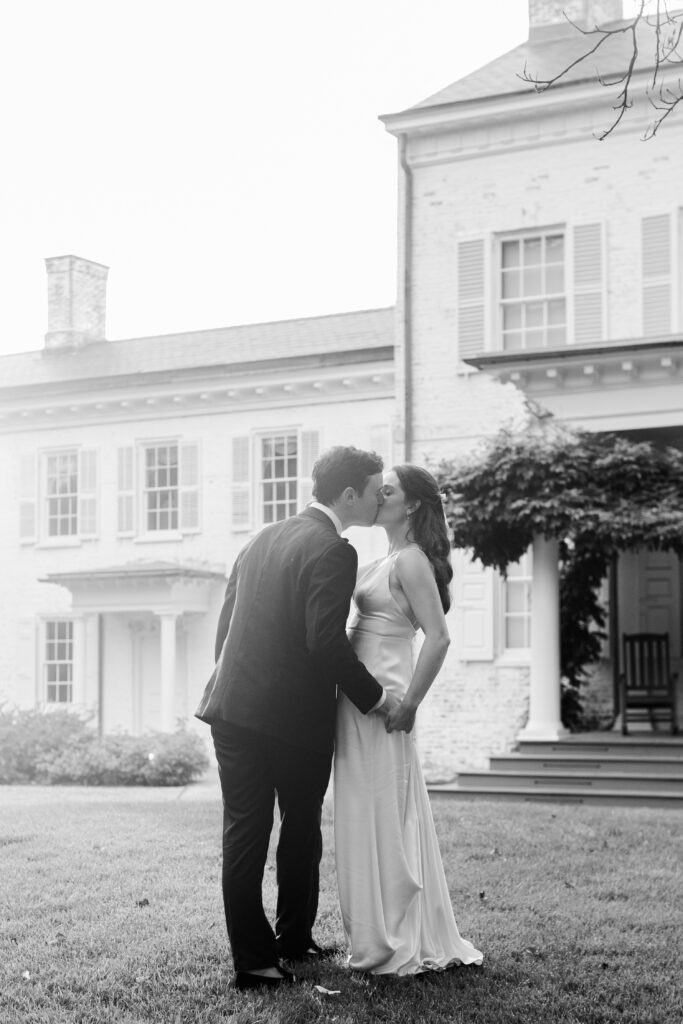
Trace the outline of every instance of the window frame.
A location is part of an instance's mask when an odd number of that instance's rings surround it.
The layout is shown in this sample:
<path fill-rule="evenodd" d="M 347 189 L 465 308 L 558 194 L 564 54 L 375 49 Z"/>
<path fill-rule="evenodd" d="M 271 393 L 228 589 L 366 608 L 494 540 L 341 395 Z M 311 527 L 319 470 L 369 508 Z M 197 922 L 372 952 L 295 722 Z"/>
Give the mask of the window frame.
<path fill-rule="evenodd" d="M 41 700 L 47 708 L 74 707 L 75 665 L 75 633 L 73 616 L 60 616 L 42 619 L 41 640 Z M 48 657 L 50 644 L 56 644 L 57 652 L 61 643 L 67 644 L 70 657 L 61 659 Z M 68 693 L 68 700 L 49 699 L 49 687 L 56 687 L 58 692 L 60 687 L 67 687 Z M 68 678 L 52 680 L 48 679 L 50 667 L 58 668 L 66 666 Z M 68 626 L 68 635 L 64 637 L 56 636 L 50 638 L 50 628 L 61 626 Z"/>
<path fill-rule="evenodd" d="M 139 507 L 136 538 L 145 539 L 165 539 L 181 537 L 180 524 L 180 457 L 181 441 L 177 438 L 156 438 L 138 442 L 137 446 L 139 455 L 137 481 L 138 479 Z M 148 453 L 154 449 L 157 453 L 163 449 L 169 449 L 175 447 L 175 487 L 147 489 Z M 148 493 L 158 494 L 171 492 L 175 489 L 175 525 L 150 529 L 149 524 L 150 510 L 148 506 Z M 152 514 L 168 513 L 169 509 L 155 509 Z"/>
<path fill-rule="evenodd" d="M 495 234 L 495 285 L 494 289 L 495 303 L 495 327 L 496 351 L 513 355 L 520 352 L 541 351 L 573 344 L 573 319 L 572 300 L 573 290 L 571 230 L 569 223 L 539 226 Z M 506 348 L 504 344 L 504 307 L 513 304 L 512 300 L 503 298 L 503 282 L 504 278 L 503 255 L 505 243 L 518 242 L 523 251 L 523 241 L 540 238 L 545 243 L 546 238 L 561 235 L 563 242 L 563 293 L 546 293 L 528 298 L 522 294 L 513 301 L 521 306 L 534 302 L 544 303 L 545 312 L 543 329 L 544 335 L 543 346 L 531 348 L 524 344 L 519 348 Z M 548 342 L 547 333 L 547 303 L 561 298 L 564 302 L 564 341 L 560 343 L 554 341 Z M 540 264 L 544 277 L 548 263 L 544 262 Z M 522 338 L 525 332 L 520 331 Z"/>
<path fill-rule="evenodd" d="M 532 639 L 531 604 L 532 599 L 533 571 L 532 551 L 530 547 L 518 562 L 513 564 L 520 566 L 523 571 L 517 576 L 501 576 L 498 597 L 499 651 L 501 660 L 508 662 L 520 661 L 526 663 L 530 659 Z M 527 642 L 526 646 L 507 646 L 507 631 L 508 619 L 513 618 L 524 620 L 524 637 Z M 523 586 L 526 597 L 524 610 L 512 612 L 508 610 L 509 596 L 509 586 L 520 584 Z"/>
<path fill-rule="evenodd" d="M 276 429 L 254 431 L 253 438 L 254 494 L 257 529 L 283 520 L 281 519 L 266 519 L 265 514 L 266 503 L 264 492 L 265 485 L 270 482 L 263 477 L 264 456 L 263 452 L 264 444 L 269 441 L 276 441 L 281 438 L 293 438 L 296 445 L 295 457 L 296 461 L 296 475 L 282 478 L 283 483 L 294 483 L 294 498 L 289 497 L 285 499 L 293 511 L 289 511 L 283 518 L 287 518 L 299 511 L 301 498 L 300 493 L 300 478 L 302 447 L 302 430 L 298 427 L 280 427 Z M 271 480 L 277 482 L 278 478 L 274 476 Z M 278 504 L 276 499 L 274 507 Z M 286 461 L 290 459 L 288 454 Z"/>

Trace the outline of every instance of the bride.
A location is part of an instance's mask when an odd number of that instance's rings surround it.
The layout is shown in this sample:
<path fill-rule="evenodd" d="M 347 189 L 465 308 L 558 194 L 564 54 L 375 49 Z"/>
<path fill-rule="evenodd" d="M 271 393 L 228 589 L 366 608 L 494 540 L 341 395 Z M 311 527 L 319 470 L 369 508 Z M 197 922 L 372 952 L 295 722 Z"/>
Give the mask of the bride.
<path fill-rule="evenodd" d="M 482 953 L 460 936 L 453 914 L 429 802 L 412 730 L 418 707 L 438 673 L 450 642 L 444 612 L 449 609 L 450 550 L 440 493 L 433 477 L 421 467 L 403 464 L 385 474 L 380 507 L 376 521 L 388 534 L 389 554 L 360 570 L 354 597 L 356 611 L 349 625 L 350 640 L 359 658 L 388 691 L 401 698 L 401 705 L 384 720 L 378 715 L 362 716 L 343 694 L 339 694 L 334 770 L 334 807 L 336 862 L 342 918 L 350 944 L 349 966 L 377 974 L 409 975 L 459 964 L 482 964 Z M 420 628 L 425 638 L 413 667 L 413 639 Z"/>

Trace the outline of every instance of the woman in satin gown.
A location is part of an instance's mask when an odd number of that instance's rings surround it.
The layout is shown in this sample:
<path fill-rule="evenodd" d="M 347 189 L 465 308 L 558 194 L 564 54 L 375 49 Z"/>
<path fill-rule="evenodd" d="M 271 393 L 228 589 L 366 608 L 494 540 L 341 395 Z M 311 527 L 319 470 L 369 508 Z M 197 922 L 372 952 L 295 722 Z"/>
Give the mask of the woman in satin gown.
<path fill-rule="evenodd" d="M 386 530 L 390 546 L 387 556 L 360 570 L 354 597 L 356 608 L 348 632 L 357 655 L 383 686 L 402 700 L 386 720 L 377 714 L 361 715 L 342 693 L 339 697 L 334 768 L 335 853 L 342 918 L 350 946 L 349 965 L 353 969 L 379 974 L 410 975 L 460 964 L 482 964 L 483 954 L 459 934 L 452 910 L 429 801 L 412 730 L 418 706 L 437 675 L 450 643 L 444 613 L 450 605 L 448 585 L 452 577 L 449 543 L 440 492 L 434 478 L 419 466 L 399 466 L 385 474 L 381 505 L 376 522 Z M 413 665 L 413 641 L 419 628 L 425 640 Z"/>

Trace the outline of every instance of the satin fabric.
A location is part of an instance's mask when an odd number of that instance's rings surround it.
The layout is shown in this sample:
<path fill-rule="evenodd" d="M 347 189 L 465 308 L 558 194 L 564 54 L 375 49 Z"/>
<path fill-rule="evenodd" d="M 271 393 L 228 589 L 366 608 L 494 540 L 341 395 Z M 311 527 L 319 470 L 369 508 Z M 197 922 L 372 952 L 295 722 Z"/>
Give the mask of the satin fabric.
<path fill-rule="evenodd" d="M 413 733 L 386 733 L 381 715 L 360 713 L 341 693 L 338 700 L 334 769 L 335 850 L 341 913 L 350 948 L 349 964 L 352 968 L 379 974 L 409 975 L 457 964 L 482 964 L 483 954 L 459 934 L 452 908 L 427 793 Z M 357 656 L 388 691 L 402 697 L 412 678 L 415 629 L 390 591 L 389 578 L 395 555 L 372 564 L 358 582 L 354 596 L 356 611 L 349 624 L 349 636 Z"/>

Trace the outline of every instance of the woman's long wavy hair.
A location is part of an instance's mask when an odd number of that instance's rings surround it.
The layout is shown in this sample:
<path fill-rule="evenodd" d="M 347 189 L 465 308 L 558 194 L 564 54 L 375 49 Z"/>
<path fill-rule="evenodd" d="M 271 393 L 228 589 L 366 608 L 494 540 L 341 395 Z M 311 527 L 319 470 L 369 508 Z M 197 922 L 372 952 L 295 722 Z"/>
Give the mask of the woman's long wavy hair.
<path fill-rule="evenodd" d="M 410 517 L 408 539 L 419 546 L 428 557 L 434 569 L 436 581 L 444 613 L 449 610 L 451 602 L 449 586 L 453 576 L 453 571 L 450 559 L 450 544 L 441 495 L 436 480 L 427 470 L 412 464 L 393 466 L 408 504 L 419 501 L 419 505 Z"/>

